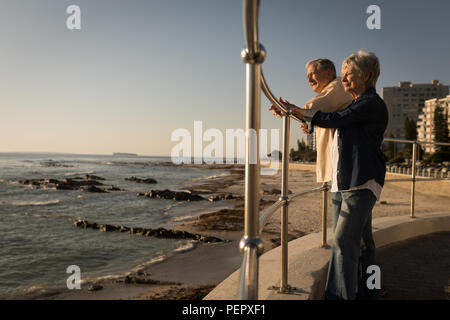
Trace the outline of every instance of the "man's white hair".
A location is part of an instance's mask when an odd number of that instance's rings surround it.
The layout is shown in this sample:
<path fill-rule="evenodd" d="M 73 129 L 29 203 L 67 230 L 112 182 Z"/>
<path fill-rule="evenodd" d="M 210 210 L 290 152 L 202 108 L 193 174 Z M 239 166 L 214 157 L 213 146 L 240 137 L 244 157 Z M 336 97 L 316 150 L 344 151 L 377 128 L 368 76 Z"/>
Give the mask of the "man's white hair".
<path fill-rule="evenodd" d="M 307 63 L 305 66 L 306 70 L 310 65 L 314 65 L 318 68 L 316 69 L 321 72 L 329 69 L 332 70 L 333 78 L 336 78 L 336 71 L 334 63 L 331 60 L 323 58 L 319 58 L 321 59 L 317 59 L 309 61 Z"/>

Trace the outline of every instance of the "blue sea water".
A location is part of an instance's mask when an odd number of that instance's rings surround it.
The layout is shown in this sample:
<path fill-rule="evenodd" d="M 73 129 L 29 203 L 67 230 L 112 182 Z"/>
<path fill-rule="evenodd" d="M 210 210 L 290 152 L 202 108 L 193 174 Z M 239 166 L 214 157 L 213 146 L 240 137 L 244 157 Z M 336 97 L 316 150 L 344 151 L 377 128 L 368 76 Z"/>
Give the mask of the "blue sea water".
<path fill-rule="evenodd" d="M 73 220 L 81 217 L 93 222 L 139 227 L 153 228 L 170 226 L 183 220 L 217 208 L 207 201 L 196 203 L 138 197 L 136 192 L 144 192 L 150 189 L 164 189 L 179 190 L 208 178 L 228 174 L 227 170 L 215 170 L 186 167 L 157 165 L 164 162 L 170 162 L 170 158 L 152 157 L 133 157 L 93 155 L 17 153 L 0 153 L 0 300 L 31 293 L 42 293 L 65 287 L 68 276 L 66 272 L 68 265 L 80 266 L 82 283 L 95 279 L 122 276 L 128 272 L 181 251 L 192 247 L 192 242 L 185 240 L 172 240 L 138 236 L 116 232 L 100 232 L 96 230 L 73 227 Z M 19 183 L 18 180 L 52 178 L 61 180 L 65 178 L 84 177 L 87 173 L 102 177 L 106 186 L 115 186 L 125 190 L 106 193 L 92 193 L 80 191 L 33 188 Z M 125 180 L 131 176 L 156 179 L 158 184 L 148 185 Z"/>

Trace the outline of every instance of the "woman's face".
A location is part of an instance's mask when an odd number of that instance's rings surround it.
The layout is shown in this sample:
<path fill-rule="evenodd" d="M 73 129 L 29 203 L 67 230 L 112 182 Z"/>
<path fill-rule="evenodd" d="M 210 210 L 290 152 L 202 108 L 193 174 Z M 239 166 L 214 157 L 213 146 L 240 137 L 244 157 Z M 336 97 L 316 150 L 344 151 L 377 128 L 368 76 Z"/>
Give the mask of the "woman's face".
<path fill-rule="evenodd" d="M 361 77 L 359 71 L 354 68 L 353 66 L 349 65 L 345 65 L 342 69 L 342 82 L 345 91 L 349 93 L 355 98 L 359 96 L 367 89 L 365 84 L 367 79 L 368 79 L 368 75 L 364 75 L 364 73 Z"/>

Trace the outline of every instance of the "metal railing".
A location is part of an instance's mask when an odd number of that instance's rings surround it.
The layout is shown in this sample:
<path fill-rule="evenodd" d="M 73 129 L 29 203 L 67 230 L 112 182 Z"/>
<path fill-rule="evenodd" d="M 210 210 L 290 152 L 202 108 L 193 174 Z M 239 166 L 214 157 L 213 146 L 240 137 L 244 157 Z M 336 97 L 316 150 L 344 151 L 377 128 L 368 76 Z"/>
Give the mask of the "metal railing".
<path fill-rule="evenodd" d="M 290 289 L 287 279 L 288 237 L 288 208 L 289 202 L 302 195 L 312 192 L 322 190 L 324 194 L 323 217 L 325 217 L 323 224 L 324 231 L 323 245 L 326 246 L 326 202 L 328 187 L 326 183 L 321 187 L 288 195 L 288 166 L 290 122 L 290 118 L 301 121 L 291 113 L 290 108 L 278 102 L 270 90 L 263 74 L 261 66 L 265 58 L 265 50 L 258 40 L 258 24 L 259 0 L 243 0 L 243 19 L 246 48 L 241 52 L 241 56 L 246 66 L 246 132 L 259 132 L 260 126 L 260 91 L 262 90 L 268 99 L 281 111 L 283 119 L 283 136 L 281 196 L 278 201 L 265 210 L 259 218 L 260 163 L 257 139 L 251 134 L 246 135 L 245 191 L 244 235 L 239 244 L 243 257 L 241 269 L 241 276 L 240 295 L 241 299 L 249 299 L 253 300 L 258 298 L 258 283 L 259 257 L 263 251 L 263 244 L 261 238 L 261 232 L 267 219 L 277 210 L 281 208 L 281 269 L 280 292 L 285 292 Z M 256 161 L 250 161 L 252 155 L 256 154 Z"/>
<path fill-rule="evenodd" d="M 410 140 L 390 138 L 384 138 L 384 142 L 392 142 L 397 143 L 412 144 L 412 155 L 411 174 L 411 178 L 407 179 L 394 179 L 386 180 L 386 182 L 404 182 L 411 181 L 411 189 L 410 212 L 410 217 L 413 218 L 415 217 L 415 187 L 416 181 L 433 181 L 428 179 L 417 179 L 416 176 L 417 151 L 418 145 L 423 144 L 430 144 L 444 146 L 450 146 L 450 143 L 444 143 L 428 141 Z"/>
<path fill-rule="evenodd" d="M 281 208 L 281 275 L 279 292 L 289 292 L 292 288 L 288 284 L 288 205 L 295 199 L 310 192 L 322 191 L 322 246 L 326 247 L 327 234 L 326 233 L 327 199 L 328 185 L 324 184 L 320 187 L 288 195 L 288 168 L 290 119 L 302 121 L 291 113 L 290 107 L 284 105 L 277 101 L 267 85 L 261 66 L 266 56 L 265 50 L 258 40 L 258 26 L 259 0 L 243 0 L 243 21 L 246 47 L 240 54 L 246 66 L 246 131 L 259 133 L 260 127 L 260 94 L 262 90 L 268 99 L 280 110 L 283 120 L 283 138 L 281 196 L 278 200 L 259 215 L 260 190 L 260 169 L 259 148 L 256 135 L 246 134 L 245 190 L 244 235 L 239 244 L 243 257 L 241 268 L 240 289 L 240 299 L 253 300 L 258 299 L 258 285 L 259 257 L 263 252 L 263 244 L 261 238 L 261 233 L 267 219 L 277 210 Z M 424 144 L 433 142 L 403 140 L 386 138 L 385 141 L 405 143 L 413 143 L 413 169 L 416 165 L 417 144 Z M 412 170 L 411 179 L 406 179 L 411 181 L 411 217 L 414 218 L 414 201 L 416 176 L 416 170 Z"/>

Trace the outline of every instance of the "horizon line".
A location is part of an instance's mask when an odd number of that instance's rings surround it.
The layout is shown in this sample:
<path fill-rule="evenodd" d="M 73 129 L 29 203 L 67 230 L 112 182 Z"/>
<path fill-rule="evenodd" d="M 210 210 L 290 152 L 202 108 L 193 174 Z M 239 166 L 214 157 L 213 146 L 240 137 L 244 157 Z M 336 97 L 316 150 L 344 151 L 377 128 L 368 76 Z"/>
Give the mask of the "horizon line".
<path fill-rule="evenodd" d="M 15 154 L 13 153 L 20 154 L 50 154 L 71 155 L 86 155 L 107 156 L 114 156 L 113 153 L 117 153 L 116 152 L 105 154 L 98 154 L 82 153 L 62 152 L 41 151 L 0 151 L 0 154 Z M 147 155 L 141 155 L 137 154 L 137 157 L 153 157 L 170 158 L 170 156 Z"/>

